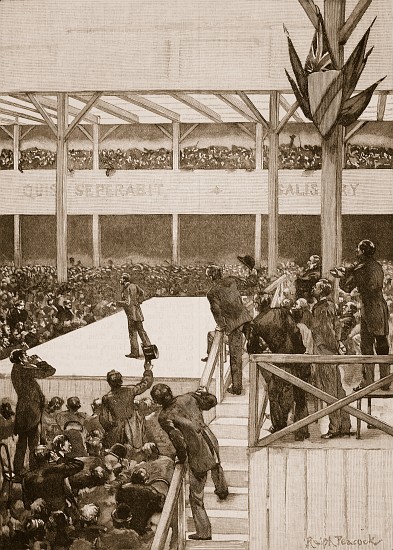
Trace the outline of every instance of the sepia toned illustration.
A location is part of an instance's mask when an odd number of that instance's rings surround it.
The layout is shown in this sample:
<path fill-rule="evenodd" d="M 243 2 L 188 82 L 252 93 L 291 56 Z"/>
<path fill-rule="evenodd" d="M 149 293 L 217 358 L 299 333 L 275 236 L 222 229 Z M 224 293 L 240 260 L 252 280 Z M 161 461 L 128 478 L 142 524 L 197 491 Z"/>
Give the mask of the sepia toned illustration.
<path fill-rule="evenodd" d="M 0 548 L 6 550 L 186 550 L 293 550 L 353 547 L 393 550 L 393 372 L 393 193 L 393 0 L 218 0 L 214 2 L 111 0 L 0 0 Z"/>

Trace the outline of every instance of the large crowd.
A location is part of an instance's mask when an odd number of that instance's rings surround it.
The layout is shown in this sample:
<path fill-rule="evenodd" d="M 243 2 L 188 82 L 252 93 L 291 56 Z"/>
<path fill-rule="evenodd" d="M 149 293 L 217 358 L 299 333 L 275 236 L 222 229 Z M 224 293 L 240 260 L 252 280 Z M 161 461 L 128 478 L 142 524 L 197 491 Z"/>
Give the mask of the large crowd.
<path fill-rule="evenodd" d="M 186 170 L 234 170 L 241 169 L 249 171 L 255 169 L 255 149 L 234 145 L 230 147 L 215 145 L 203 148 L 196 146 L 185 147 L 180 153 L 180 168 Z M 118 149 L 100 150 L 99 155 L 99 167 L 108 171 L 118 170 L 155 169 L 172 169 L 172 152 L 164 148 L 150 150 L 146 149 L 142 150 L 136 148 L 125 150 Z M 365 146 L 349 144 L 346 149 L 345 169 L 393 169 L 393 149 L 379 146 Z M 295 146 L 290 144 L 281 144 L 279 150 L 279 169 L 321 170 L 322 156 L 321 147 L 316 145 Z M 20 171 L 32 169 L 54 169 L 56 165 L 56 152 L 34 147 L 20 151 L 19 167 Z M 68 166 L 70 171 L 77 170 L 89 170 L 93 168 L 92 151 L 70 149 L 68 155 Z M 2 149 L 0 156 L 0 170 L 13 170 L 13 152 L 8 149 Z M 268 161 L 269 149 L 265 145 L 263 165 L 264 169 L 268 169 Z"/>
<path fill-rule="evenodd" d="M 205 273 L 206 267 L 202 265 L 188 266 L 151 266 L 147 264 L 115 265 L 110 260 L 107 266 L 95 268 L 77 265 L 71 257 L 71 265 L 68 271 L 68 283 L 59 285 L 56 278 L 56 271 L 54 267 L 37 265 L 18 268 L 5 265 L 0 267 L 0 358 L 8 357 L 12 350 L 22 345 L 29 348 L 112 314 L 119 310 L 116 303 L 120 277 L 125 270 L 130 273 L 134 281 L 144 287 L 146 298 L 157 296 L 201 296 L 206 294 L 208 283 Z M 261 270 L 261 287 L 267 280 L 267 271 Z M 236 266 L 227 266 L 227 271 L 236 271 Z M 292 269 L 284 266 L 280 269 Z"/>

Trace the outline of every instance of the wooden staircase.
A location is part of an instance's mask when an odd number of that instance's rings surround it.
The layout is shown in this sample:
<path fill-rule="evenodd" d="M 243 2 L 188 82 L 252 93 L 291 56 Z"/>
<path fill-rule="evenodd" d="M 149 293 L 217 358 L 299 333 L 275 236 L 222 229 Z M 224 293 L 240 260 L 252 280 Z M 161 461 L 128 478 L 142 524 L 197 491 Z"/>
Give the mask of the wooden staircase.
<path fill-rule="evenodd" d="M 201 550 L 247 550 L 249 535 L 248 501 L 248 380 L 244 380 L 245 386 L 245 394 L 238 396 L 226 395 L 222 403 L 218 404 L 216 408 L 216 418 L 211 422 L 210 427 L 219 440 L 221 461 L 229 487 L 229 497 L 224 501 L 220 501 L 214 493 L 214 487 L 209 475 L 205 493 L 205 506 L 212 525 L 212 541 L 186 541 L 186 549 Z M 186 504 L 187 526 L 187 535 L 195 531 L 191 511 L 187 500 Z"/>

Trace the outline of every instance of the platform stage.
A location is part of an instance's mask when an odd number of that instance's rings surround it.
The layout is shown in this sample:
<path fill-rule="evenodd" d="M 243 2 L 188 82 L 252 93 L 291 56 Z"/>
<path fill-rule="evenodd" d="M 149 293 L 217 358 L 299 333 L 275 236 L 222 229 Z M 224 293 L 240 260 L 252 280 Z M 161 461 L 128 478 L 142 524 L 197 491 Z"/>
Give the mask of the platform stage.
<path fill-rule="evenodd" d="M 55 367 L 56 373 L 55 377 L 40 382 L 47 399 L 57 394 L 64 398 L 75 395 L 80 397 L 84 410 L 88 410 L 92 399 L 104 395 L 109 389 L 106 380 L 106 373 L 113 368 L 123 373 L 126 383 L 135 382 L 142 375 L 144 361 L 124 357 L 130 351 L 126 317 L 123 310 L 113 315 L 59 337 L 33 348 L 29 353 L 35 353 Z M 152 343 L 156 344 L 159 350 L 159 359 L 153 361 L 153 372 L 156 380 L 162 382 L 168 380 L 177 392 L 188 391 L 197 385 L 205 365 L 200 359 L 206 355 L 206 333 L 216 327 L 207 299 L 202 297 L 168 297 L 166 298 L 154 298 L 143 303 L 142 308 L 145 319 L 144 325 Z M 8 358 L 0 361 L 0 396 L 14 395 L 9 376 L 12 367 Z"/>

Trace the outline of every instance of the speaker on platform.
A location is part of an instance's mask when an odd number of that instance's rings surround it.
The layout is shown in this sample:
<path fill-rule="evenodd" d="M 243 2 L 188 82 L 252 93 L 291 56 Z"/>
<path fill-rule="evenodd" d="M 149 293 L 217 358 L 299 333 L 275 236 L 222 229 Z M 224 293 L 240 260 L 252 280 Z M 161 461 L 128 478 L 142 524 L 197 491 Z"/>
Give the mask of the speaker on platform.
<path fill-rule="evenodd" d="M 154 359 L 158 359 L 159 357 L 159 352 L 157 346 L 152 344 L 153 345 L 146 346 L 142 346 L 142 348 L 145 358 L 146 361 L 149 362 Z"/>

